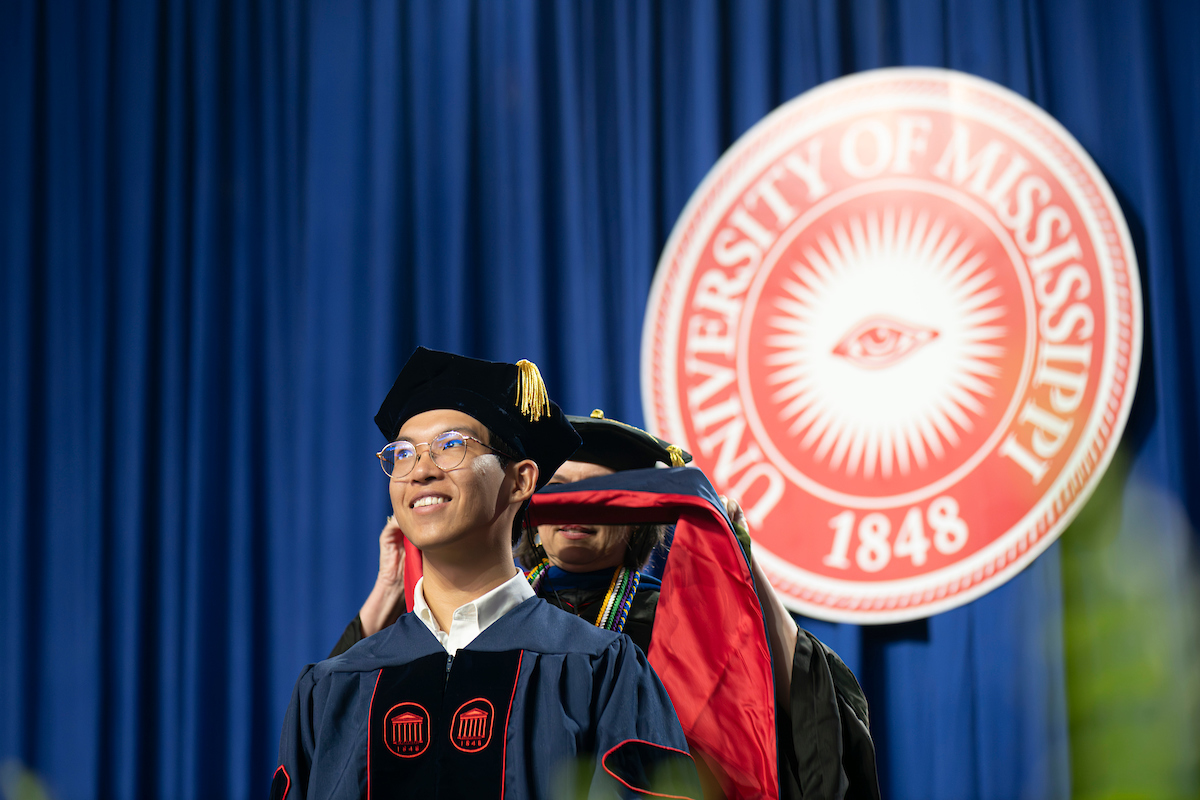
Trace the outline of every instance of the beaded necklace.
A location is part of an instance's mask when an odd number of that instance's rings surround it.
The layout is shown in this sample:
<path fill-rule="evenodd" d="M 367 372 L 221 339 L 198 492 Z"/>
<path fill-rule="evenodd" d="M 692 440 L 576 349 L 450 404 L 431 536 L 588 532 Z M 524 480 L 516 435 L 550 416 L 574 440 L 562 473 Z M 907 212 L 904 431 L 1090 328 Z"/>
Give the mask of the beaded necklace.
<path fill-rule="evenodd" d="M 640 572 L 619 566 L 614 571 L 613 576 L 594 623 L 597 627 L 622 633 L 626 621 L 633 597 L 640 581 Z M 550 563 L 548 557 L 544 559 L 525 575 L 536 594 L 540 594 Z"/>
<path fill-rule="evenodd" d="M 543 558 L 534 568 L 526 573 L 526 577 L 535 593 L 539 594 L 547 572 L 550 566 L 549 558 Z"/>

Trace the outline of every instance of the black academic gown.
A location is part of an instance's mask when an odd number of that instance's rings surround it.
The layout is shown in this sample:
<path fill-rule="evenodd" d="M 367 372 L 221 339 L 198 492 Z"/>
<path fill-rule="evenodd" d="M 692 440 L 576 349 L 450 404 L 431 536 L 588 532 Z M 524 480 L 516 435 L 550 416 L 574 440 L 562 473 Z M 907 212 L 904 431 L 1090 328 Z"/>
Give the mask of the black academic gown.
<path fill-rule="evenodd" d="M 800 629 L 793 661 L 791 692 L 788 704 L 777 708 L 777 727 L 781 762 L 781 797 L 787 800 L 802 798 L 832 798 L 836 800 L 877 800 L 879 793 L 873 742 L 870 734 L 866 697 L 852 672 L 833 651 L 807 631 Z M 570 573 L 552 567 L 540 590 L 548 602 L 592 622 L 597 615 L 612 576 L 611 568 L 591 573 Z M 644 653 L 648 651 L 660 589 L 658 580 L 644 578 L 632 600 L 625 630 Z"/>
<path fill-rule="evenodd" d="M 682 731 L 665 691 L 642 654 L 629 640 L 554 609 L 537 597 L 522 602 L 451 658 L 433 635 L 412 613 L 339 656 L 308 667 L 296 684 L 281 738 L 279 766 L 272 789 L 272 798 L 485 798 L 558 798 L 582 788 L 585 797 L 639 797 L 643 792 L 698 797 L 698 781 Z"/>
<path fill-rule="evenodd" d="M 791 692 L 787 705 L 777 707 L 777 734 L 780 746 L 781 797 L 786 800 L 801 798 L 832 798 L 836 800 L 877 800 L 879 793 L 873 742 L 870 734 L 867 700 L 853 673 L 835 653 L 807 631 L 800 629 L 793 661 Z M 589 622 L 594 622 L 612 577 L 612 569 L 588 573 L 568 573 L 552 566 L 540 589 L 547 602 Z M 644 654 L 649 649 L 660 584 L 656 579 L 643 576 L 630 608 L 624 631 Z M 348 625 L 333 653 L 343 652 L 363 636 L 358 619 Z"/>

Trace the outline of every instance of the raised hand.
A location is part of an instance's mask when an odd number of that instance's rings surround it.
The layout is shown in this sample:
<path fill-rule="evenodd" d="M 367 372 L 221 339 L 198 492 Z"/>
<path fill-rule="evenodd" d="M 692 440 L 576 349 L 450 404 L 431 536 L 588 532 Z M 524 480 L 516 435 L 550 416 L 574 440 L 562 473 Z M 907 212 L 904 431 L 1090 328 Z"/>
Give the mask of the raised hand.
<path fill-rule="evenodd" d="M 389 516 L 381 532 L 379 541 L 380 547 L 379 569 L 374 587 L 359 611 L 364 636 L 369 636 L 394 622 L 404 611 L 404 537 L 393 517 Z"/>
<path fill-rule="evenodd" d="M 794 655 L 798 634 L 798 627 L 794 619 L 784 606 L 768 580 L 760 565 L 751 558 L 751 570 L 763 608 L 770 636 L 770 645 L 777 688 L 780 696 L 789 696 Z M 719 498 L 722 502 L 746 553 L 751 554 L 748 526 L 745 514 L 740 505 L 735 499 L 720 494 Z"/>

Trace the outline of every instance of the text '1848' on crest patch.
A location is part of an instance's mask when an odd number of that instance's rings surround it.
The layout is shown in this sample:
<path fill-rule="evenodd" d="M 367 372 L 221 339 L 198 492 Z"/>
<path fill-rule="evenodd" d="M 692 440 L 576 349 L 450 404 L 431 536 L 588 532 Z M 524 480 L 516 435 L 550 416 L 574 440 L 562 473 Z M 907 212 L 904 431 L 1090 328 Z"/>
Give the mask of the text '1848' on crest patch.
<path fill-rule="evenodd" d="M 429 748 L 431 733 L 431 722 L 429 714 L 424 707 L 417 703 L 406 702 L 397 704 L 390 709 L 385 716 L 382 734 L 388 750 L 393 754 L 401 758 L 413 758 L 421 755 Z"/>
<path fill-rule="evenodd" d="M 452 742 L 457 749 L 468 753 L 481 751 L 490 744 L 495 713 L 492 704 L 485 698 L 480 697 L 464 703 L 455 713 L 452 719 L 450 735 Z"/>
<path fill-rule="evenodd" d="M 947 70 L 903 68 L 870 71 L 824 84 L 777 109 L 737 141 L 699 186 L 672 232 L 655 276 L 643 335 L 642 382 L 647 423 L 654 432 L 690 450 L 719 490 L 742 500 L 755 540 L 755 555 L 790 609 L 815 617 L 857 623 L 889 622 L 925 616 L 960 605 L 1007 581 L 1048 546 L 1077 512 L 1111 459 L 1129 410 L 1138 371 L 1141 341 L 1141 302 L 1135 255 L 1121 210 L 1097 166 L 1064 128 L 1029 101 L 988 81 Z"/>

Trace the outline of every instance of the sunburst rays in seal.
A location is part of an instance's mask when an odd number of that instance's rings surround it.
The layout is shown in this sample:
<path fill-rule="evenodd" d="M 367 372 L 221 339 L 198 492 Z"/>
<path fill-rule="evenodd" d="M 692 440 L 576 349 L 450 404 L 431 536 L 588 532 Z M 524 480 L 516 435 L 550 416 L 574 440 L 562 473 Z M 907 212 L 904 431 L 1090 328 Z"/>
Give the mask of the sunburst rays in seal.
<path fill-rule="evenodd" d="M 983 399 L 993 396 L 1004 352 L 1003 295 L 983 251 L 944 218 L 906 208 L 867 212 L 833 225 L 811 241 L 780 286 L 768 324 L 772 332 L 765 339 L 771 399 L 797 448 L 830 469 L 865 478 L 908 475 L 915 466 L 922 470 L 957 446 L 985 410 Z"/>

